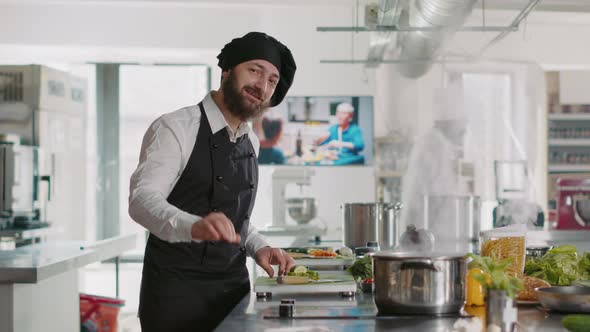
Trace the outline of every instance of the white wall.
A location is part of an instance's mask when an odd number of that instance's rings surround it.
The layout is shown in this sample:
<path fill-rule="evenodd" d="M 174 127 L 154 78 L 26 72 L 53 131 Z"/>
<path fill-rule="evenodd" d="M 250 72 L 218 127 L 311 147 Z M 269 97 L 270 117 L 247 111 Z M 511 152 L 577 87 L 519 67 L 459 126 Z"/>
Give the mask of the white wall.
<path fill-rule="evenodd" d="M 298 68 L 293 86 L 289 93 L 295 95 L 375 95 L 374 72 L 365 70 L 362 66 L 329 64 L 320 64 L 320 59 L 347 59 L 365 56 L 368 34 L 316 32 L 317 26 L 348 26 L 355 20 L 354 1 L 307 1 L 305 7 L 299 3 L 289 4 L 285 1 L 266 2 L 258 5 L 247 5 L 237 2 L 230 5 L 220 3 L 147 1 L 105 2 L 90 1 L 17 3 L 0 1 L 0 62 L 22 63 L 37 62 L 143 62 L 207 63 L 213 70 L 212 88 L 218 87 L 220 71 L 217 66 L 216 56 L 225 43 L 250 31 L 264 31 L 286 44 L 293 52 Z M 349 167 L 341 168 L 327 167 L 318 169 L 313 181 L 313 191 L 318 200 L 320 217 L 329 224 L 331 237 L 337 237 L 340 224 L 339 206 L 343 202 L 374 201 L 373 167 Z M 270 223 L 271 203 L 270 170 L 261 166 L 259 193 L 253 217 L 254 222 L 258 227 Z"/>
<path fill-rule="evenodd" d="M 372 95 L 374 91 L 374 80 L 370 73 L 357 66 L 329 64 L 319 64 L 320 59 L 350 58 L 353 34 L 317 32 L 316 26 L 350 25 L 354 17 L 352 3 L 319 1 L 317 5 L 309 1 L 307 6 L 284 4 L 278 1 L 264 5 L 243 5 L 236 3 L 229 6 L 212 2 L 208 4 L 173 2 L 116 2 L 72 1 L 71 3 L 57 2 L 50 4 L 8 2 L 0 5 L 0 60 L 12 54 L 33 58 L 33 53 L 49 53 L 62 59 L 70 57 L 82 61 L 103 61 L 124 60 L 137 62 L 144 61 L 204 62 L 213 65 L 215 72 L 213 83 L 218 84 L 218 74 L 215 56 L 225 43 L 250 31 L 264 31 L 285 43 L 293 53 L 299 67 L 291 94 L 345 94 Z M 364 55 L 367 43 L 367 34 L 354 34 L 354 44 L 358 50 L 357 56 Z"/>

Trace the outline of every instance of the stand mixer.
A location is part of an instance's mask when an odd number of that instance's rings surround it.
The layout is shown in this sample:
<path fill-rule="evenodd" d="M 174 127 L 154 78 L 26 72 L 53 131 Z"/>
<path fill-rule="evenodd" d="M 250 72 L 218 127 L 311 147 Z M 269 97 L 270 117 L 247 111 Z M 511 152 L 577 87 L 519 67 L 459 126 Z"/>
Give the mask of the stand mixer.
<path fill-rule="evenodd" d="M 313 169 L 302 167 L 278 167 L 273 171 L 272 180 L 273 205 L 272 216 L 272 224 L 267 226 L 266 229 L 260 231 L 262 234 L 283 236 L 287 235 L 304 236 L 319 236 L 325 234 L 325 230 L 317 226 L 308 224 L 317 216 L 317 208 L 314 197 L 295 197 L 287 198 L 286 189 L 289 184 L 295 184 L 301 186 L 307 186 L 311 185 L 311 177 L 316 173 Z M 295 223 L 288 223 L 287 214 Z"/>

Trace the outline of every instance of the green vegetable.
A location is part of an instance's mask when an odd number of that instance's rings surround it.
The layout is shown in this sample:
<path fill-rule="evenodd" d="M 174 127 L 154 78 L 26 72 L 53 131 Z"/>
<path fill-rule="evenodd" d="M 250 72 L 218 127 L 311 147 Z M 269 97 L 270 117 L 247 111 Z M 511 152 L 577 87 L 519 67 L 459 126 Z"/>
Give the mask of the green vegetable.
<path fill-rule="evenodd" d="M 348 269 L 348 270 L 356 281 L 359 282 L 364 279 L 373 277 L 371 257 L 369 256 L 365 256 L 355 260 L 355 261 Z"/>
<path fill-rule="evenodd" d="M 574 315 L 568 315 L 564 317 L 562 321 L 562 325 L 568 330 L 574 332 L 590 332 L 590 315 L 585 315 L 578 314 Z"/>
<path fill-rule="evenodd" d="M 519 290 L 523 289 L 523 283 L 521 279 L 512 276 L 506 273 L 506 269 L 512 262 L 512 258 L 508 258 L 500 261 L 497 261 L 490 257 L 485 257 L 469 253 L 467 256 L 473 259 L 468 265 L 469 269 L 477 267 L 483 270 L 484 274 L 476 272 L 473 275 L 474 279 L 480 283 L 485 290 L 504 290 L 510 298 L 514 298 Z"/>
<path fill-rule="evenodd" d="M 289 272 L 286 274 L 289 276 L 300 276 L 305 277 L 305 276 L 313 280 L 319 280 L 320 278 L 319 273 L 315 271 L 308 270 L 308 271 L 303 273 Z"/>
<path fill-rule="evenodd" d="M 581 276 L 579 280 L 590 280 L 590 252 L 585 252 L 581 257 L 578 265 Z"/>
<path fill-rule="evenodd" d="M 543 257 L 529 260 L 525 265 L 525 273 L 530 276 L 540 278 L 548 281 L 551 285 L 566 286 L 570 285 L 574 280 L 586 280 L 590 279 L 590 253 L 585 253 L 581 257 L 578 256 L 576 247 L 572 245 L 564 245 L 549 250 Z"/>

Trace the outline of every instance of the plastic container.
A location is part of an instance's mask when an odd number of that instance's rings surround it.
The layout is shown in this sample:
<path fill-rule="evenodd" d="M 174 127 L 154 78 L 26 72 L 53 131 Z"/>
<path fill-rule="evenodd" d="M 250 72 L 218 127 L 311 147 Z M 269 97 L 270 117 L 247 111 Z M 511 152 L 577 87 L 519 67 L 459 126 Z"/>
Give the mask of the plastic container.
<path fill-rule="evenodd" d="M 86 294 L 80 293 L 80 312 L 81 332 L 112 332 L 117 331 L 119 310 L 124 305 L 125 301 L 120 299 Z"/>
<path fill-rule="evenodd" d="M 496 228 L 488 231 L 480 231 L 481 255 L 491 257 L 497 260 L 502 260 L 508 258 L 513 258 L 512 262 L 507 268 L 507 272 L 517 277 L 522 278 L 524 273 L 524 268 L 526 256 L 525 244 L 526 234 L 526 226 L 521 224 Z"/>

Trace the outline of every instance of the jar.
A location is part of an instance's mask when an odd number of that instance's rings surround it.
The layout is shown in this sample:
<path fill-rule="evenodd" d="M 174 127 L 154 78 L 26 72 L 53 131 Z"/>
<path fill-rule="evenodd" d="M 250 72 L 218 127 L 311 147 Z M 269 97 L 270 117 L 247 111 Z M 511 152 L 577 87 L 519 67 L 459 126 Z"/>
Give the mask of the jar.
<path fill-rule="evenodd" d="M 480 232 L 481 256 L 487 256 L 498 260 L 502 260 L 508 258 L 512 258 L 512 262 L 506 269 L 509 274 L 519 278 L 523 278 L 526 253 L 525 249 L 526 227 L 524 224 L 516 224 L 497 228 L 487 231 Z"/>

